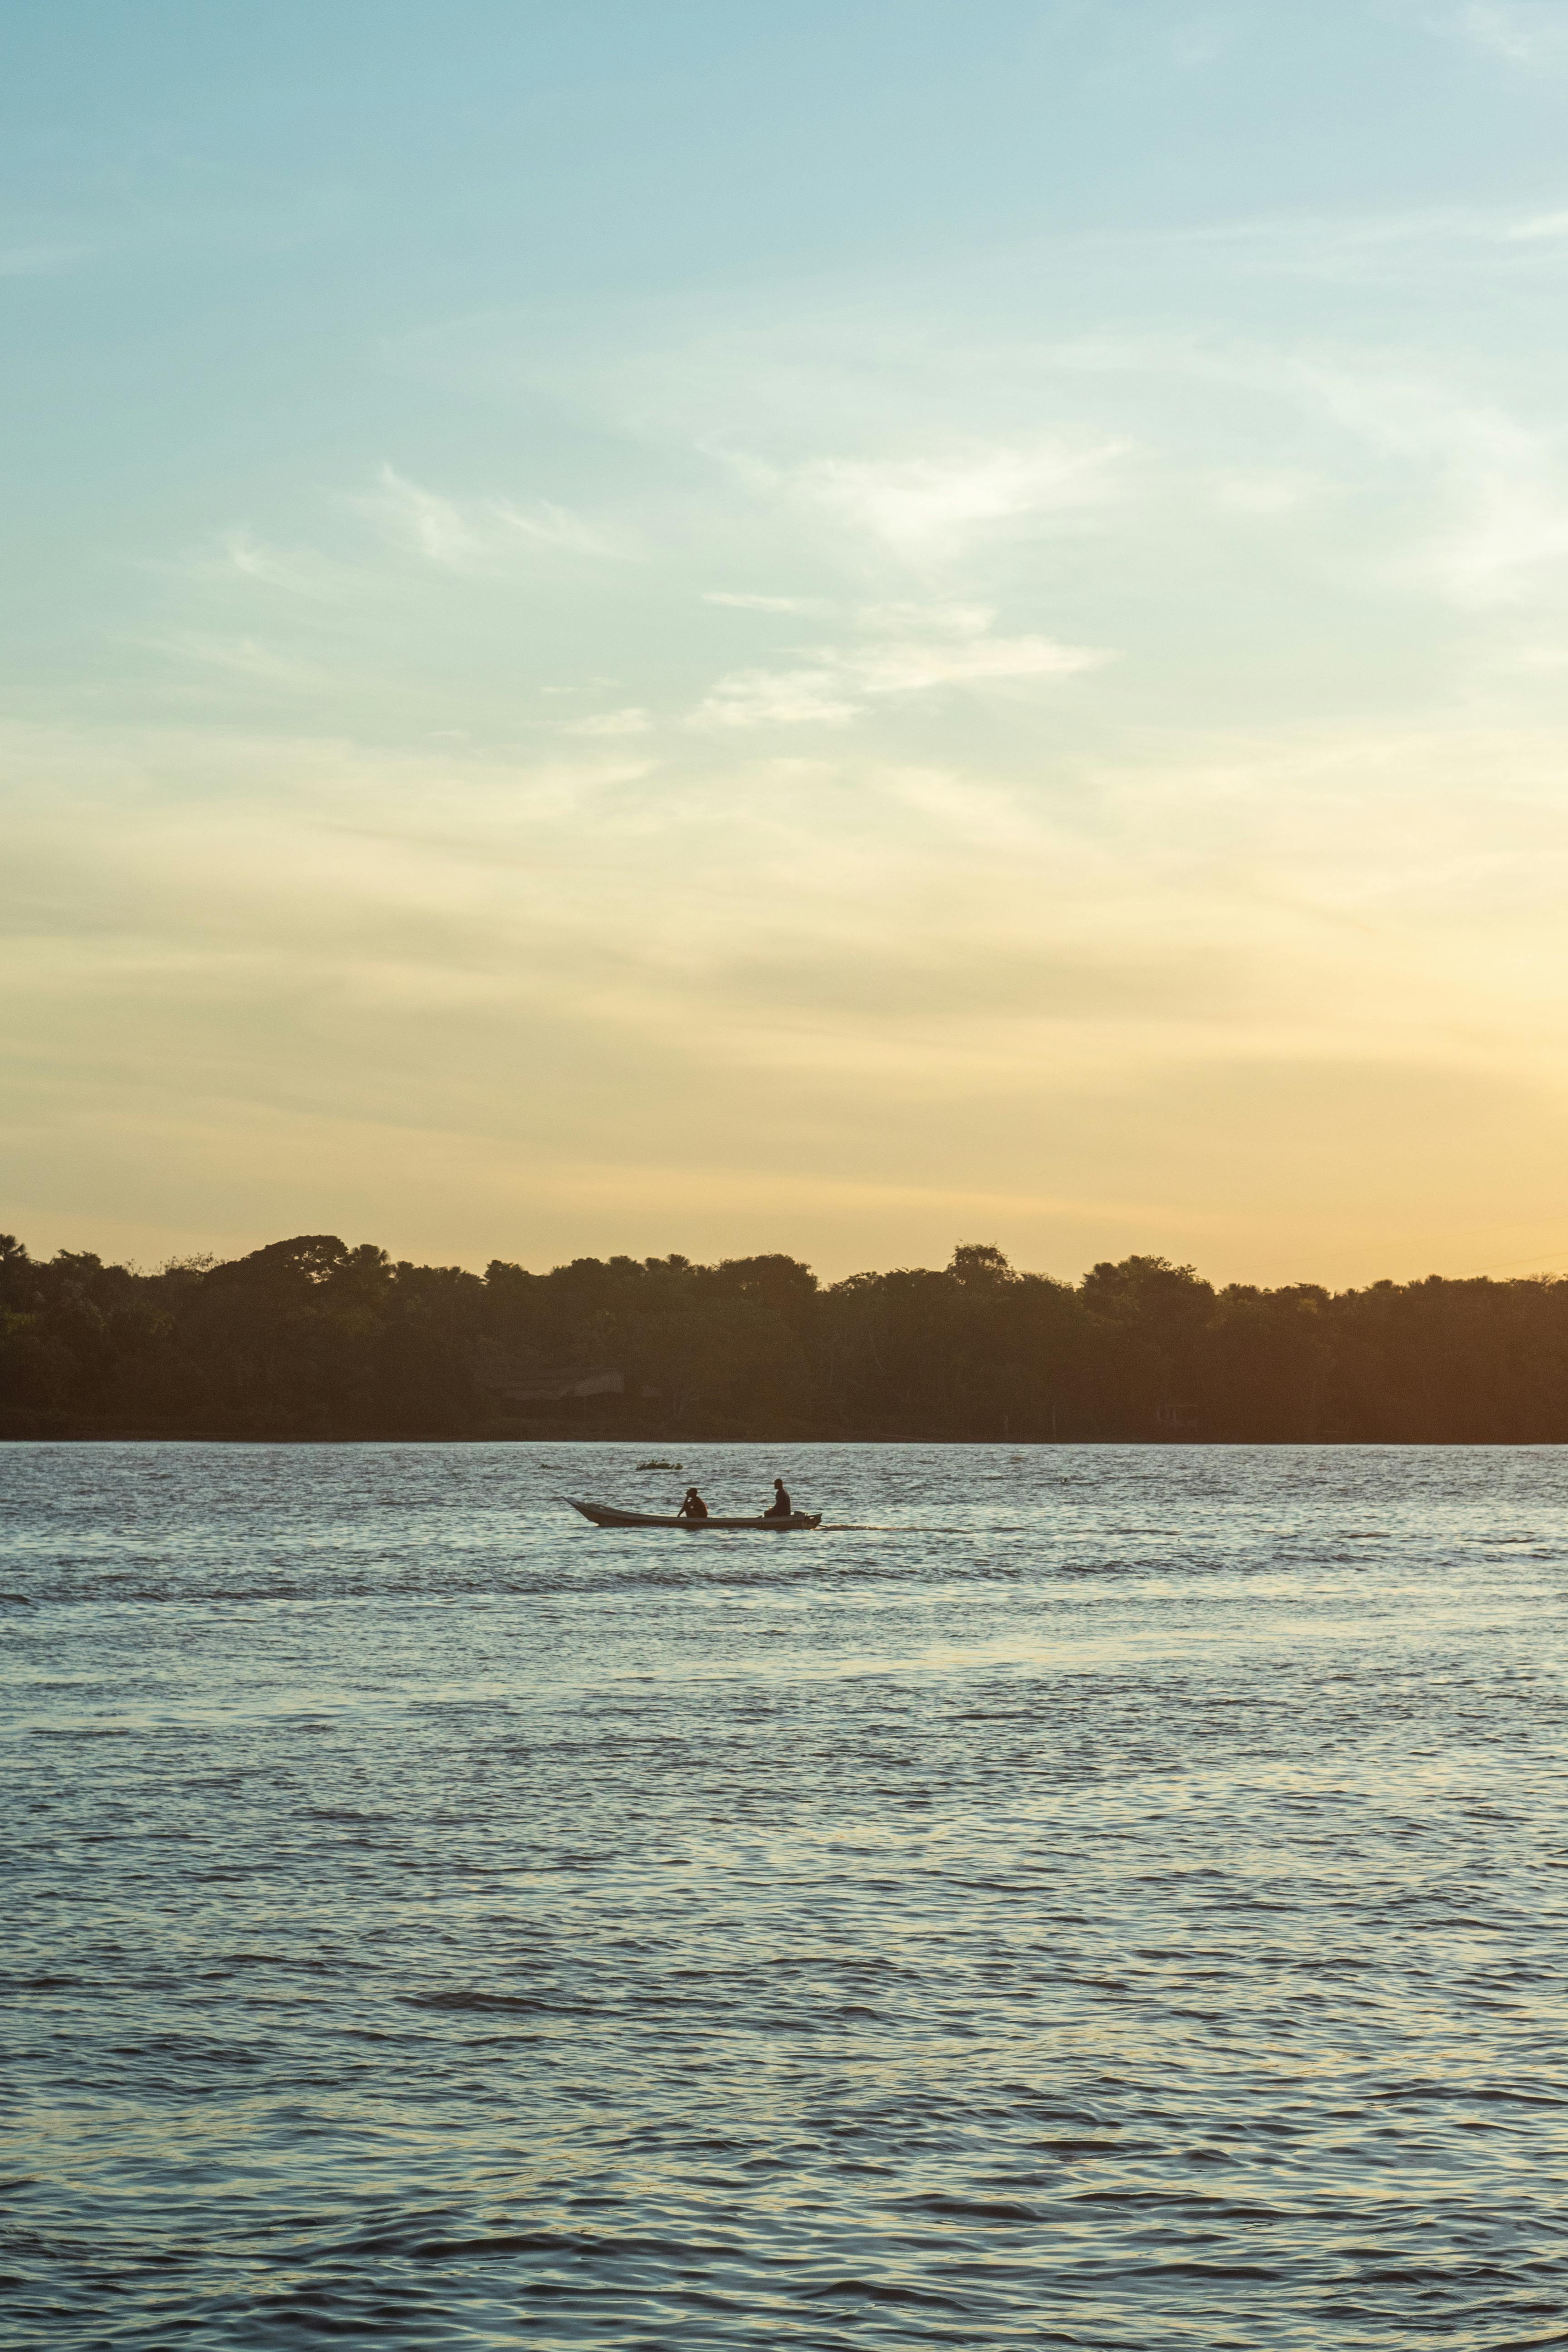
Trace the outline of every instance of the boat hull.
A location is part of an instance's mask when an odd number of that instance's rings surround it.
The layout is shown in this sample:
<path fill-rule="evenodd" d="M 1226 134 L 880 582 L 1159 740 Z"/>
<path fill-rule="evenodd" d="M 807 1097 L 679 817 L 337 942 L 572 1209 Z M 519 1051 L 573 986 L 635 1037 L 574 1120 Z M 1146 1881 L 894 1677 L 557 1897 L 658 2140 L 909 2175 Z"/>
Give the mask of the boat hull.
<path fill-rule="evenodd" d="M 673 1528 L 687 1532 L 724 1531 L 794 1532 L 816 1529 L 820 1524 L 821 1516 L 796 1512 L 786 1517 L 711 1516 L 704 1519 L 632 1513 L 599 1504 L 563 1497 L 574 1509 L 596 1527 L 615 1528 Z"/>

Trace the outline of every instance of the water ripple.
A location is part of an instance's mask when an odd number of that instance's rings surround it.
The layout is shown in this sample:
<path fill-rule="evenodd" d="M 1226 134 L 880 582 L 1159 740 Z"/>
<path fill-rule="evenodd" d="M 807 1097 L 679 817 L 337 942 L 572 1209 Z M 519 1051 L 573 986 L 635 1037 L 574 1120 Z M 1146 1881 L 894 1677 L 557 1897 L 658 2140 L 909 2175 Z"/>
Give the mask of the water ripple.
<path fill-rule="evenodd" d="M 0 1544 L 10 1799 L 4 2279 L 6 2347 L 372 2345 L 845 2351 L 847 2347 L 1430 2347 L 1500 2352 L 1568 2344 L 1563 1800 L 1568 1796 L 1568 1465 L 1552 1449 L 790 1448 L 791 1485 L 831 1522 L 785 1541 L 594 1531 L 548 1498 L 585 1490 L 664 1506 L 630 1454 L 571 1447 L 10 1446 L 0 1453 Z M 769 1463 L 718 1446 L 689 1471 L 712 1494 L 752 1493 Z"/>

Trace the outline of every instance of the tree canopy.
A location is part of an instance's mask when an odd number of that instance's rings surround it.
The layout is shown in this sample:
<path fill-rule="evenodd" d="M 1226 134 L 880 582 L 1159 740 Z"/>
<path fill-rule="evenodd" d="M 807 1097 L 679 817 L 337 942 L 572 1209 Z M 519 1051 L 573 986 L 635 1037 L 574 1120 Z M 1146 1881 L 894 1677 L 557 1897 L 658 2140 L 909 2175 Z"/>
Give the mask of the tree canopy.
<path fill-rule="evenodd" d="M 778 1254 L 697 1265 L 681 1256 L 580 1258 L 541 1274 L 496 1259 L 483 1273 L 394 1261 L 375 1244 L 310 1234 L 274 1243 L 236 1260 L 177 1259 L 151 1273 L 69 1251 L 40 1263 L 15 1237 L 0 1236 L 0 1435 L 314 1438 L 580 1435 L 992 1440 L 1197 1438 L 1252 1442 L 1562 1442 L 1568 1439 L 1568 1280 L 1386 1281 L 1335 1294 L 1315 1285 L 1213 1286 L 1191 1268 L 1149 1255 L 1095 1265 L 1077 1285 L 1015 1269 L 994 1244 L 959 1243 L 946 1268 L 866 1272 L 825 1287 L 805 1265 Z"/>

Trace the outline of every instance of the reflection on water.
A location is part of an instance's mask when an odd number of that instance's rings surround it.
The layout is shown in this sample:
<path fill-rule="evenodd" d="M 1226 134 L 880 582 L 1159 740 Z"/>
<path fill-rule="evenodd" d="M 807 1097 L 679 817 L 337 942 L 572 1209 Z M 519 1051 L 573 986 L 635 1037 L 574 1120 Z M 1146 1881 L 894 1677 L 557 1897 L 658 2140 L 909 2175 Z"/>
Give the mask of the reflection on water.
<path fill-rule="evenodd" d="M 744 1504 L 782 1467 L 801 1502 L 850 1526 L 793 1537 L 595 1531 L 549 1498 L 577 1492 L 656 1509 L 685 1481 L 637 1471 L 635 1448 L 15 1446 L 0 1449 L 10 1810 L 6 2345 L 291 2347 L 340 2336 L 388 2344 L 570 2347 L 1506 2347 L 1566 2342 L 1563 1928 L 1568 1462 L 1552 1451 L 834 1447 L 707 1448 L 684 1476 Z"/>

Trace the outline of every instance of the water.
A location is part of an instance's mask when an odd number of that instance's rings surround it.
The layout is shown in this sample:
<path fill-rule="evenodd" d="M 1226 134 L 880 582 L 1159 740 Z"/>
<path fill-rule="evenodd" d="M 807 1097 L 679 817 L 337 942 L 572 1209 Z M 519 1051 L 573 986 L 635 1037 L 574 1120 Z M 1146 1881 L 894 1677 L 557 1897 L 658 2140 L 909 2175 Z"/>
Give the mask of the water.
<path fill-rule="evenodd" d="M 1568 2343 L 1568 2085 L 1563 2068 L 1568 1455 L 1526 1449 L 790 1448 L 795 1497 L 853 1527 L 802 1537 L 598 1533 L 549 1500 L 569 1491 L 656 1505 L 686 1478 L 643 1472 L 625 1447 L 10 1446 L 0 1450 L 0 1578 L 9 1732 L 5 2345 L 169 2346 L 758 2347 L 1516 2347 Z M 773 1454 L 709 1446 L 684 1454 L 716 1505 L 765 1496 Z"/>

